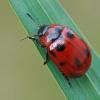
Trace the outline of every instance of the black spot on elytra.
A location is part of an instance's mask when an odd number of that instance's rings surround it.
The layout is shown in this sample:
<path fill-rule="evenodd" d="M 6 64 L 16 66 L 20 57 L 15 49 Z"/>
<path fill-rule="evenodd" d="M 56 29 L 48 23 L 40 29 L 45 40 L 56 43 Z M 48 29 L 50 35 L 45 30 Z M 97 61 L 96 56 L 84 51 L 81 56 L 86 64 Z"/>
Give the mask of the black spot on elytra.
<path fill-rule="evenodd" d="M 57 43 L 56 50 L 59 51 L 64 51 L 65 47 L 65 45 L 61 43 L 59 43 L 58 45 Z"/>
<path fill-rule="evenodd" d="M 63 62 L 63 61 L 58 64 L 61 66 L 65 66 L 66 64 L 66 62 Z"/>
<path fill-rule="evenodd" d="M 81 63 L 79 59 L 75 58 L 75 62 L 74 62 L 77 67 L 81 67 Z"/>
<path fill-rule="evenodd" d="M 90 55 L 87 49 L 84 49 L 84 52 L 86 56 L 90 56 Z"/>
<path fill-rule="evenodd" d="M 54 54 L 53 50 L 49 50 L 50 54 L 56 57 L 55 52 Z"/>
<path fill-rule="evenodd" d="M 69 31 L 68 30 L 67 35 L 71 40 L 72 38 L 73 40 L 74 36 L 73 32 Z"/>

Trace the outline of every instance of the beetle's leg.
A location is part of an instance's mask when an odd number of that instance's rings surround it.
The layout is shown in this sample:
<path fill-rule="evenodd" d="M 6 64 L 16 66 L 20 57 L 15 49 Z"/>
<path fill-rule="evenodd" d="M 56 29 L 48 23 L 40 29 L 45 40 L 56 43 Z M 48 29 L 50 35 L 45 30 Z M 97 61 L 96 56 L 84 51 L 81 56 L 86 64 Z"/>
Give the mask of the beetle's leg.
<path fill-rule="evenodd" d="M 65 74 L 65 77 L 67 80 L 69 86 L 71 87 L 71 84 L 69 79 Z"/>
<path fill-rule="evenodd" d="M 28 38 L 28 39 L 35 40 L 38 45 L 43 48 L 46 47 L 42 45 L 37 38 L 30 36 L 28 36 L 22 39 L 21 40 L 21 41 Z M 45 60 L 43 64 L 45 65 L 47 62 L 49 57 L 47 52 L 46 50 L 46 55 Z"/>
<path fill-rule="evenodd" d="M 28 38 L 32 40 L 35 40 L 38 45 L 43 48 L 46 47 L 42 45 L 37 38 L 30 36 L 28 36 L 22 39 L 21 40 L 21 41 Z"/>
<path fill-rule="evenodd" d="M 29 39 L 35 40 L 38 45 L 43 48 L 45 47 L 39 42 L 39 40 L 37 38 L 29 36 Z"/>
<path fill-rule="evenodd" d="M 68 84 L 71 88 L 71 84 L 69 78 L 60 70 L 63 75 L 66 79 L 68 83 Z"/>
<path fill-rule="evenodd" d="M 47 63 L 49 56 L 47 51 L 46 50 L 46 55 L 45 60 L 43 64 L 45 65 Z"/>

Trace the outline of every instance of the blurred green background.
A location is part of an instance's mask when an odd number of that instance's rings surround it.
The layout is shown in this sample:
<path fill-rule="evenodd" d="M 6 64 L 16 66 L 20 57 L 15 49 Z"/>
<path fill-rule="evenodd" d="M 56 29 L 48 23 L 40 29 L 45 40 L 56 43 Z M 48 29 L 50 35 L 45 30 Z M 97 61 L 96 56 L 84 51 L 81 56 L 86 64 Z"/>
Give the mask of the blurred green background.
<path fill-rule="evenodd" d="M 50 100 L 66 100 L 60 88 L 52 76 L 52 75 L 45 64 L 45 66 L 41 65 L 43 64 L 43 60 L 41 56 L 39 54 L 32 42 L 33 41 L 27 40 L 20 42 L 20 39 L 28 35 L 18 18 L 9 4 L 8 1 L 4 0 L 0 0 L 0 100 Z M 99 36 L 100 30 L 100 0 L 73 0 L 59 0 L 68 13 L 79 28 L 83 33 L 93 47 L 96 52 L 100 55 L 100 49 L 99 42 L 100 34 Z"/>

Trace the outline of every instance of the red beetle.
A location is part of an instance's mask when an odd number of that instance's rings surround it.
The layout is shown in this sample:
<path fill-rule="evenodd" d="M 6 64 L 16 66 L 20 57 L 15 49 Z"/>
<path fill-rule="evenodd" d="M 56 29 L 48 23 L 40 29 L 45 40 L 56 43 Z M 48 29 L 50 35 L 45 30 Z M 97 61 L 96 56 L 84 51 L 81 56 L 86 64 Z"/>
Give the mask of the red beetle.
<path fill-rule="evenodd" d="M 77 35 L 73 30 L 65 26 L 64 26 L 57 24 L 46 25 L 40 26 L 38 23 L 34 22 L 40 27 L 39 29 L 37 33 L 37 34 L 40 38 L 40 40 L 34 37 L 29 36 L 25 37 L 36 41 L 37 44 L 42 47 L 45 47 L 47 51 L 46 54 L 46 58 L 44 62 L 44 64 L 46 64 L 48 60 L 48 58 L 49 56 L 52 60 L 58 67 L 62 73 L 66 78 L 68 80 L 68 84 L 71 86 L 70 82 L 69 81 L 68 77 L 73 78 L 78 78 L 82 76 L 86 73 L 89 68 L 91 64 L 92 58 L 91 52 L 88 46 L 84 41 L 84 40 Z M 27 15 L 34 21 L 34 20 L 28 13 Z"/>

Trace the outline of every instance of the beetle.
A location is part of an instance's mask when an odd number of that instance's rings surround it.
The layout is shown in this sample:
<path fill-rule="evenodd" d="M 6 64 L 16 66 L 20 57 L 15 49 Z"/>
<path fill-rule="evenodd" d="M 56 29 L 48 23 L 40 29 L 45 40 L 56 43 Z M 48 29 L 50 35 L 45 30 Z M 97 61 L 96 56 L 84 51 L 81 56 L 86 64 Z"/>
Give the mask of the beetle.
<path fill-rule="evenodd" d="M 46 49 L 46 58 L 44 62 L 44 66 L 48 61 L 49 56 L 52 60 L 57 66 L 60 70 L 61 72 L 67 80 L 68 82 L 68 84 L 71 88 L 71 85 L 69 81 L 69 78 L 78 78 L 83 76 L 87 71 L 90 67 L 92 60 L 92 55 L 90 49 L 83 39 L 78 36 L 71 28 L 64 26 L 63 26 L 59 24 L 43 25 L 42 26 L 35 22 L 31 15 L 28 13 L 26 14 L 36 23 L 39 28 L 38 32 L 37 33 L 38 38 L 39 36 L 39 41 L 36 37 L 32 36 L 28 36 L 22 39 L 23 40 L 27 38 L 31 39 L 32 40 L 36 41 L 36 42 L 39 46 L 43 48 L 45 47 Z"/>

